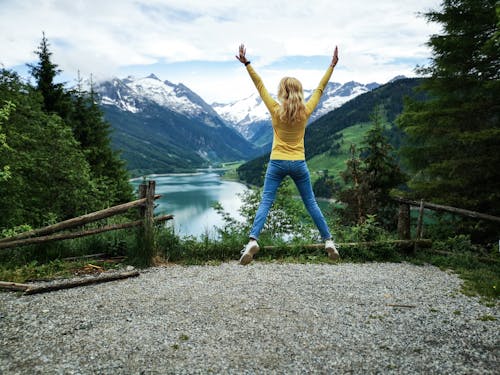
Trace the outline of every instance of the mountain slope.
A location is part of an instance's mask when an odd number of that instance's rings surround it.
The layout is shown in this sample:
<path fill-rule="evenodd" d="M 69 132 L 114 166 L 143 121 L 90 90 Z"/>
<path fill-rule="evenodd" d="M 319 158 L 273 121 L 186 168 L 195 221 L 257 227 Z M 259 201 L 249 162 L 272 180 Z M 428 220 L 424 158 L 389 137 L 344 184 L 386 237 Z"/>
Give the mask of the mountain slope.
<path fill-rule="evenodd" d="M 207 166 L 222 161 L 247 160 L 258 155 L 260 150 L 252 145 L 235 130 L 227 125 L 214 110 L 197 95 L 182 84 L 175 85 L 167 81 L 163 82 L 153 75 L 138 79 L 129 78 L 122 80 L 116 78 L 98 84 L 95 89 L 101 99 L 101 104 L 105 117 L 110 123 L 114 131 L 111 135 L 114 146 L 122 150 L 123 157 L 127 162 L 129 170 L 136 174 L 184 171 Z"/>
<path fill-rule="evenodd" d="M 408 79 L 404 78 L 389 83 L 364 94 L 360 95 L 315 121 L 307 127 L 305 137 L 306 157 L 308 161 L 314 159 L 310 166 L 318 165 L 322 169 L 338 170 L 339 158 L 345 160 L 345 155 L 336 154 L 335 150 L 331 151 L 333 146 L 337 144 L 338 133 L 351 127 L 356 127 L 356 134 L 366 130 L 364 124 L 369 123 L 371 114 L 377 105 L 383 105 L 386 111 L 387 119 L 391 124 L 403 109 L 404 97 L 408 96 L 424 100 L 425 94 L 421 92 L 416 92 L 415 88 L 420 85 L 422 79 Z M 269 158 L 269 153 L 241 165 L 238 170 L 239 177 L 243 180 L 253 184 L 261 184 L 265 166 Z M 349 142 L 345 138 L 343 142 Z"/>
<path fill-rule="evenodd" d="M 306 130 L 305 140 L 306 154 L 306 158 L 310 158 L 329 150 L 334 141 L 334 136 L 336 132 L 356 124 L 369 122 L 371 114 L 377 105 L 383 105 L 389 122 L 393 122 L 403 109 L 404 97 L 409 96 L 423 99 L 425 94 L 415 92 L 415 88 L 421 83 L 422 79 L 414 78 L 404 78 L 388 83 L 370 92 L 361 95 L 346 103 L 342 106 L 332 111 L 308 126 Z"/>
<path fill-rule="evenodd" d="M 270 144 L 272 133 L 270 118 L 268 111 L 258 94 L 259 93 L 255 93 L 244 99 L 226 104 L 214 103 L 212 105 L 215 111 L 229 124 L 237 130 L 247 139 L 253 143 L 259 145 Z M 328 83 L 317 107 L 310 120 L 311 122 L 359 95 L 369 91 L 379 86 L 377 83 L 371 83 L 366 85 L 351 81 L 344 84 L 336 83 L 332 82 Z M 305 90 L 304 95 L 307 100 L 314 90 Z"/>
<path fill-rule="evenodd" d="M 176 130 L 184 128 L 180 124 L 186 120 L 174 113 L 165 116 L 165 110 L 158 106 L 151 105 L 150 114 L 147 119 L 141 114 L 123 112 L 114 106 L 102 105 L 106 119 L 112 124 L 113 131 L 111 135 L 114 148 L 122 150 L 122 156 L 127 162 L 128 169 L 135 175 L 155 173 L 180 172 L 202 167 L 207 165 L 207 161 L 201 156 L 181 146 L 175 141 L 175 137 L 181 137 Z M 171 130 L 171 122 L 177 124 Z"/>

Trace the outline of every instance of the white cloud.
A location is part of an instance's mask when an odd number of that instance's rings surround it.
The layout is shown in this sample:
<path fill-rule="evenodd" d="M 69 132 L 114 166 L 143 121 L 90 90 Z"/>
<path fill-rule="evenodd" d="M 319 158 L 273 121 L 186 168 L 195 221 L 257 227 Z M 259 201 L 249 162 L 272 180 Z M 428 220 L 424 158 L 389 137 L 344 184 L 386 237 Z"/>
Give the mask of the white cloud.
<path fill-rule="evenodd" d="M 425 59 L 430 54 L 425 44 L 430 34 L 437 31 L 437 26 L 427 24 L 425 19 L 417 17 L 416 13 L 439 8 L 440 0 L 380 0 L 374 3 L 363 0 L 337 1 L 317 0 L 303 1 L 264 0 L 122 0 L 118 2 L 109 0 L 70 1 L 66 0 L 34 0 L 28 1 L 0 0 L 0 62 L 7 68 L 35 60 L 33 53 L 40 41 L 42 31 L 46 31 L 54 56 L 54 60 L 67 74 L 75 74 L 78 69 L 84 74 L 110 75 L 130 65 L 145 65 L 145 73 L 149 64 L 191 61 L 233 61 L 239 42 L 246 42 L 251 58 L 263 68 L 286 56 L 324 55 L 327 62 L 335 44 L 339 45 L 341 57 L 337 77 L 343 80 L 382 81 L 402 72 L 412 70 L 411 62 Z M 193 82 L 192 89 L 211 94 L 211 99 L 227 97 L 225 89 L 233 86 L 233 82 L 240 80 L 241 70 L 224 74 L 216 73 L 209 77 L 184 75 L 179 73 L 178 77 L 161 77 L 175 82 L 184 79 Z M 304 82 L 312 81 L 319 71 L 304 72 Z M 395 64 L 395 59 L 408 61 L 406 66 Z"/>

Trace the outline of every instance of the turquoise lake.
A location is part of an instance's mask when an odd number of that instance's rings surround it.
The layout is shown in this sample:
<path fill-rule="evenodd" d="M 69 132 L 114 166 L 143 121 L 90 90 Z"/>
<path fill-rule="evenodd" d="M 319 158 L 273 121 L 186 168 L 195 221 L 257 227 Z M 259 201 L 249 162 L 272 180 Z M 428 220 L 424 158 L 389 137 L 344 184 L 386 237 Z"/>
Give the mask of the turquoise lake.
<path fill-rule="evenodd" d="M 222 227 L 224 223 L 221 217 L 213 208 L 214 202 L 219 202 L 231 216 L 240 218 L 238 210 L 241 205 L 239 194 L 247 190 L 246 186 L 237 182 L 223 180 L 217 172 L 208 171 L 188 174 L 166 174 L 145 176 L 149 180 L 156 180 L 156 194 L 162 194 L 161 198 L 156 201 L 155 215 L 172 214 L 176 217 L 166 225 L 174 225 L 176 233 L 182 236 L 191 235 L 196 237 L 208 233 L 212 236 L 216 235 L 215 227 Z M 135 189 L 143 181 L 143 177 L 130 180 Z"/>

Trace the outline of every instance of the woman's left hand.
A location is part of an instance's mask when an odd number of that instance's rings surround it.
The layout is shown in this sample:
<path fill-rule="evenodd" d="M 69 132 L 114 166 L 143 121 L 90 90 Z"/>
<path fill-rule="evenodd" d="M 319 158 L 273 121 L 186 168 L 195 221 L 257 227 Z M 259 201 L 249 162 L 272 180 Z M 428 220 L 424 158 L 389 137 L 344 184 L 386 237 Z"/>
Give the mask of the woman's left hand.
<path fill-rule="evenodd" d="M 245 64 L 248 60 L 247 61 L 245 54 L 246 56 L 246 49 L 243 43 L 239 47 L 239 55 L 234 56 L 242 63 Z"/>

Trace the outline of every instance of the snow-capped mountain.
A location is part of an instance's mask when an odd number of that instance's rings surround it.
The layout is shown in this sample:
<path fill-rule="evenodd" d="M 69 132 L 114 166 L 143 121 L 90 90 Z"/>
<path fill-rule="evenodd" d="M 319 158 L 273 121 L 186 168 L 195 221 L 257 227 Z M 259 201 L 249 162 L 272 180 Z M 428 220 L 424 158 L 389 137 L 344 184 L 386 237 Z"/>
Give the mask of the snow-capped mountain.
<path fill-rule="evenodd" d="M 226 104 L 216 103 L 212 104 L 213 109 L 228 123 L 241 133 L 244 137 L 250 140 L 259 132 L 264 124 L 269 124 L 270 118 L 268 111 L 257 92 L 244 99 Z M 376 83 L 364 84 L 351 81 L 344 84 L 331 82 L 327 85 L 320 101 L 310 120 L 311 122 L 345 103 L 359 95 L 372 90 L 380 85 Z M 305 90 L 304 94 L 307 101 L 314 90 Z M 271 95 L 276 99 L 276 95 Z"/>
<path fill-rule="evenodd" d="M 241 160 L 247 160 L 259 155 L 269 149 L 272 138 L 269 115 L 264 104 L 256 92 L 247 98 L 226 104 L 214 103 L 210 105 L 183 84 L 174 84 L 168 80 L 163 81 L 153 74 L 143 78 L 128 77 L 124 79 L 116 78 L 98 83 L 94 88 L 99 97 L 106 118 L 113 128 L 112 139 L 115 146 L 123 151 L 122 155 L 127 160 L 129 169 L 138 172 L 166 172 L 184 170 L 210 165 L 214 162 Z M 368 92 L 379 86 L 377 83 L 365 84 L 354 82 L 342 83 L 329 83 L 310 121 L 312 122 L 361 94 Z M 305 91 L 306 100 L 312 94 L 312 90 Z"/>
<path fill-rule="evenodd" d="M 227 104 L 215 103 L 212 104 L 213 109 L 229 124 L 242 134 L 245 138 L 250 139 L 254 132 L 251 125 L 262 121 L 266 122 L 270 121 L 270 117 L 266 107 L 258 93 L 255 93 L 250 96 L 241 100 L 233 102 Z"/>
<path fill-rule="evenodd" d="M 162 81 L 153 75 L 143 78 L 114 79 L 98 83 L 93 90 L 98 94 L 105 117 L 113 129 L 111 136 L 115 147 L 122 150 L 122 155 L 127 161 L 128 167 L 134 174 L 143 173 L 160 173 L 189 170 L 206 166 L 223 161 L 246 160 L 256 156 L 260 153 L 259 148 L 249 143 L 244 137 L 231 127 L 199 96 L 182 84 L 176 85 L 168 81 Z"/>
<path fill-rule="evenodd" d="M 190 118 L 196 118 L 203 121 L 206 125 L 218 127 L 223 124 L 218 114 L 200 97 L 188 88 L 182 84 L 175 85 L 167 80 L 162 81 L 152 73 L 148 77 L 140 78 L 128 77 L 122 80 L 115 78 L 110 81 L 103 82 L 97 86 L 97 90 L 101 97 L 101 103 L 107 105 L 113 105 L 125 111 L 135 113 L 140 112 L 146 102 L 154 102 L 160 106 L 181 114 Z"/>
<path fill-rule="evenodd" d="M 372 90 L 380 86 L 380 84 L 376 83 L 363 84 L 351 81 L 344 84 L 334 83 L 329 83 L 326 87 L 318 106 L 311 117 L 311 122 L 336 108 L 337 108 L 354 98 L 362 94 Z M 312 90 L 310 94 L 312 94 Z"/>

